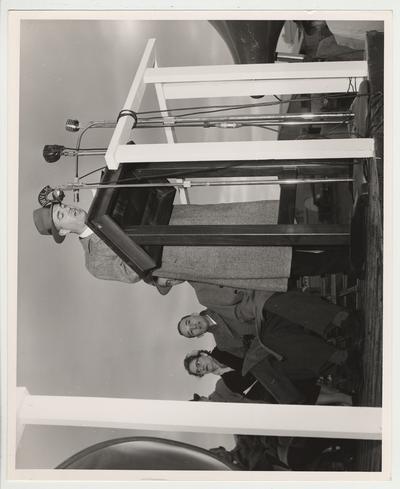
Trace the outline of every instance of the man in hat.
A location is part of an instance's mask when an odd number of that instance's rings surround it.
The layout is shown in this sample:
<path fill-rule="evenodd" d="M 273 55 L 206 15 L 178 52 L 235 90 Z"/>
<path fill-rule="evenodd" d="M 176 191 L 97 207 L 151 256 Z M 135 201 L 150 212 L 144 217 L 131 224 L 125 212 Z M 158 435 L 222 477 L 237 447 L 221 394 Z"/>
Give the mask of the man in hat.
<path fill-rule="evenodd" d="M 140 281 L 138 274 L 134 271 L 119 257 L 86 225 L 87 213 L 81 208 L 60 203 L 56 203 L 48 206 L 37 209 L 33 213 L 33 219 L 36 227 L 40 234 L 45 235 L 51 235 L 55 242 L 59 244 L 63 242 L 67 234 L 72 234 L 77 235 L 85 253 L 85 264 L 87 269 L 94 277 L 105 280 L 112 280 L 127 283 L 135 283 Z M 162 295 L 168 293 L 171 287 L 181 281 L 159 278 L 152 283 Z"/>
<path fill-rule="evenodd" d="M 316 253 L 289 247 L 175 247 L 164 247 L 161 267 L 153 273 L 153 283 L 164 296 L 172 286 L 186 280 L 193 286 L 200 282 L 206 288 L 210 283 L 212 288 L 221 286 L 227 289 L 232 289 L 239 286 L 247 290 L 259 289 L 270 293 L 280 290 L 286 290 L 288 277 L 296 277 L 304 275 L 317 275 L 347 270 L 349 266 L 347 251 L 340 247 Z M 83 209 L 61 203 L 56 203 L 49 206 L 35 210 L 33 216 L 36 227 L 41 235 L 52 235 L 56 243 L 61 243 L 67 234 L 71 233 L 78 236 L 84 249 L 86 266 L 90 273 L 97 278 L 132 283 L 140 281 L 140 277 L 97 236 L 86 225 L 87 214 Z M 216 209 L 214 204 L 211 210 L 207 206 L 193 206 L 191 207 L 207 207 L 207 215 L 219 215 L 219 212 L 226 212 L 225 207 Z M 185 224 L 185 219 L 179 220 L 179 208 L 188 206 L 177 206 L 176 224 Z M 204 275 L 204 268 L 208 260 L 213 273 Z M 245 208 L 242 213 L 241 219 L 245 218 L 249 209 Z M 285 269 L 284 278 L 279 278 L 283 266 Z M 229 208 L 231 219 L 234 210 Z M 244 272 L 247 278 L 240 278 Z M 228 204 L 217 204 L 224 207 Z M 254 255 L 249 254 L 252 248 Z M 189 212 L 195 212 L 194 208 Z M 195 293 L 199 295 L 197 288 Z"/>

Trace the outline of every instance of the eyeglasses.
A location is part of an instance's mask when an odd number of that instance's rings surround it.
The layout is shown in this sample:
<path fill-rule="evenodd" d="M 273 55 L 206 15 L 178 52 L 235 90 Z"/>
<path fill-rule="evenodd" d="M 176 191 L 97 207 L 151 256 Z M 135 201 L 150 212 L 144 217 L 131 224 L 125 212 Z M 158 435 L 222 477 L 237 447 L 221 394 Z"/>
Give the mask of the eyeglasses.
<path fill-rule="evenodd" d="M 203 374 L 203 369 L 202 364 L 199 358 L 195 360 L 193 360 L 195 361 L 191 364 L 194 365 L 194 373 L 197 375 L 202 376 Z"/>

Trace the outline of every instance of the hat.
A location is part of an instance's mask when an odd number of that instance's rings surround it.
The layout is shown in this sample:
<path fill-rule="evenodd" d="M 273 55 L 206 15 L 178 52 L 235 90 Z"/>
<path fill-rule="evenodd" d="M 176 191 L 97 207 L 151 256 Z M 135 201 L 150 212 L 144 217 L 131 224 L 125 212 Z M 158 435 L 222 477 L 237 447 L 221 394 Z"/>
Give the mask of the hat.
<path fill-rule="evenodd" d="M 54 224 L 52 216 L 53 204 L 34 210 L 33 215 L 33 219 L 36 227 L 39 233 L 43 235 L 52 235 L 55 242 L 58 243 L 64 242 L 65 236 L 60 235 L 57 229 Z"/>

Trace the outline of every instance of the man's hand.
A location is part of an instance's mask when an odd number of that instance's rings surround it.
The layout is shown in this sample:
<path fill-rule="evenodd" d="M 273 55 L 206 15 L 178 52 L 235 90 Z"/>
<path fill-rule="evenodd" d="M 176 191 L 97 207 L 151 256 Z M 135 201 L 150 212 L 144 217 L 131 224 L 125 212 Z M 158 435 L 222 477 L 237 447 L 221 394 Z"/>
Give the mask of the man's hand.
<path fill-rule="evenodd" d="M 249 334 L 245 334 L 242 339 L 243 343 L 244 350 L 247 351 L 250 347 L 251 344 L 255 337 L 254 335 Z"/>
<path fill-rule="evenodd" d="M 162 286 L 163 287 L 172 287 L 179 284 L 183 282 L 182 280 L 174 279 L 170 279 L 158 277 L 156 280 L 157 280 L 158 285 Z"/>

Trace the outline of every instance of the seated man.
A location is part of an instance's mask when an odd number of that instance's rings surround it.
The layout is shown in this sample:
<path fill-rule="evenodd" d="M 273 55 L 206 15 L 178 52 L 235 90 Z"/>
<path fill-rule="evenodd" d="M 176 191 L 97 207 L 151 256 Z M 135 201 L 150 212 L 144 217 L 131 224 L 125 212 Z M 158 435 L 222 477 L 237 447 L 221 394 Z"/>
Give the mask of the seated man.
<path fill-rule="evenodd" d="M 266 291 L 286 290 L 288 278 L 303 275 L 314 275 L 349 270 L 347 248 L 340 247 L 326 250 L 320 253 L 309 252 L 290 247 L 275 246 L 271 247 L 265 246 L 194 247 L 164 246 L 161 267 L 153 272 L 155 283 L 160 293 L 166 294 L 172 286 L 183 281 L 210 283 L 231 287 L 240 286 L 246 289 L 258 289 Z M 129 267 L 104 243 L 86 225 L 86 212 L 80 208 L 59 203 L 37 209 L 33 213 L 34 224 L 41 235 L 52 235 L 56 243 L 61 243 L 67 234 L 72 233 L 79 237 L 85 253 L 85 263 L 89 272 L 97 278 L 132 283 L 139 281 L 138 275 Z M 215 223 L 222 219 L 228 224 L 248 223 L 251 219 L 259 225 L 261 217 L 268 223 L 274 222 L 277 205 L 266 201 L 240 203 L 241 213 L 237 212 L 237 208 L 230 204 L 222 204 L 198 206 L 175 206 L 170 223 L 176 225 L 203 222 L 213 218 Z M 263 210 L 272 206 L 274 210 L 271 215 L 264 218 Z M 161 283 L 158 278 L 164 279 Z"/>
<path fill-rule="evenodd" d="M 258 336 L 261 329 L 271 319 L 279 317 L 282 323 L 297 325 L 317 335 L 326 340 L 335 335 L 341 330 L 343 336 L 347 336 L 349 341 L 359 339 L 360 327 L 358 320 L 342 307 L 330 303 L 318 296 L 298 291 L 291 291 L 284 293 L 269 294 L 265 292 L 214 286 L 209 284 L 192 283 L 199 302 L 208 308 L 197 314 L 193 314 L 183 317 L 178 324 L 178 330 L 181 335 L 188 337 L 200 336 L 206 332 L 212 333 L 217 345 L 222 349 L 243 357 L 243 343 L 246 338 Z"/>
<path fill-rule="evenodd" d="M 286 387 L 290 385 L 291 390 L 297 389 L 302 403 L 313 404 L 335 404 L 352 405 L 352 400 L 350 396 L 330 386 L 318 385 L 317 381 L 320 375 L 331 368 L 329 365 L 330 355 L 329 349 L 325 351 L 326 357 L 321 354 L 321 358 L 315 360 L 307 358 L 310 352 L 305 351 L 298 355 L 302 361 L 294 368 L 295 363 L 292 359 L 283 360 L 281 371 L 271 369 L 271 364 L 260 359 L 260 365 L 255 365 L 244 376 L 243 367 L 244 361 L 237 356 L 215 348 L 210 352 L 203 350 L 196 350 L 186 355 L 184 362 L 184 367 L 190 375 L 201 377 L 207 374 L 219 375 L 229 391 L 242 396 L 247 395 L 250 388 L 251 397 L 263 402 L 272 403 L 279 401 L 275 395 L 278 389 L 274 390 L 271 386 L 270 377 L 272 373 L 275 377 L 273 384 L 281 382 L 283 386 L 286 379 Z M 261 385 L 261 389 L 257 388 L 257 379 Z M 288 387 L 285 394 L 290 394 Z"/>

